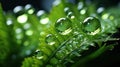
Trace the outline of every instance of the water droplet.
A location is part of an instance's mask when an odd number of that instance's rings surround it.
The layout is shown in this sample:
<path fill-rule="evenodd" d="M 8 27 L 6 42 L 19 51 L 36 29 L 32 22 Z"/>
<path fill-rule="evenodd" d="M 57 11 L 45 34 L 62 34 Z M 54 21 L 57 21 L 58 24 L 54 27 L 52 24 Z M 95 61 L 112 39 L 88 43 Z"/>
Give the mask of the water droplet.
<path fill-rule="evenodd" d="M 28 16 L 25 14 L 23 14 L 17 17 L 17 21 L 20 23 L 26 23 L 28 19 Z"/>
<path fill-rule="evenodd" d="M 16 16 L 19 16 L 25 13 L 25 12 L 22 6 L 17 6 L 13 9 L 13 13 L 14 12 Z"/>
<path fill-rule="evenodd" d="M 23 10 L 23 7 L 21 6 L 16 6 L 13 10 L 14 13 L 17 13 Z"/>
<path fill-rule="evenodd" d="M 14 24 L 13 23 L 12 19 L 8 18 L 6 22 L 7 26 L 8 25 Z"/>
<path fill-rule="evenodd" d="M 102 13 L 104 11 L 104 7 L 100 7 L 97 9 L 97 13 Z"/>
<path fill-rule="evenodd" d="M 74 15 L 73 12 L 69 12 L 67 15 L 68 18 L 73 19 L 76 17 Z"/>
<path fill-rule="evenodd" d="M 82 9 L 84 5 L 83 2 L 79 2 L 77 8 L 79 10 L 81 10 Z"/>
<path fill-rule="evenodd" d="M 56 31 L 62 35 L 66 35 L 70 33 L 72 30 L 72 23 L 69 19 L 65 18 L 60 18 L 60 20 L 59 18 L 55 24 L 55 27 Z"/>
<path fill-rule="evenodd" d="M 64 11 L 67 15 L 70 11 L 70 8 L 69 7 L 65 7 L 64 10 Z"/>
<path fill-rule="evenodd" d="M 56 43 L 55 40 L 56 39 L 52 34 L 48 34 L 46 37 L 45 42 L 49 45 L 54 45 Z"/>
<path fill-rule="evenodd" d="M 80 12 L 81 15 L 83 15 L 87 12 L 87 8 L 83 8 Z"/>
<path fill-rule="evenodd" d="M 43 10 L 39 10 L 36 15 L 39 17 L 39 22 L 42 24 L 46 24 L 50 21 L 49 20 L 47 13 Z"/>
<path fill-rule="evenodd" d="M 84 32 L 91 34 L 89 35 L 94 35 L 100 32 L 101 28 L 101 26 L 100 22 L 97 18 L 93 17 L 89 17 L 85 19 L 83 23 L 83 28 Z"/>
<path fill-rule="evenodd" d="M 15 31 L 17 35 L 18 34 L 22 33 L 22 29 L 21 28 L 17 28 Z"/>
<path fill-rule="evenodd" d="M 39 50 L 38 49 L 35 51 L 35 55 L 37 59 L 42 59 L 43 57 L 43 53 Z"/>
<path fill-rule="evenodd" d="M 53 6 L 56 6 L 60 4 L 61 2 L 61 0 L 56 0 L 53 2 Z"/>
<path fill-rule="evenodd" d="M 27 4 L 25 7 L 25 11 L 26 10 L 28 14 L 33 14 L 35 10 L 33 8 L 31 4 Z"/>
<path fill-rule="evenodd" d="M 24 44 L 24 46 L 27 46 L 31 43 L 29 41 L 25 41 Z"/>
<path fill-rule="evenodd" d="M 25 33 L 26 35 L 31 36 L 33 33 L 33 31 L 31 30 L 27 30 Z"/>
<path fill-rule="evenodd" d="M 39 17 L 45 14 L 45 11 L 43 10 L 39 10 L 36 15 Z"/>
<path fill-rule="evenodd" d="M 47 24 L 49 22 L 49 18 L 47 17 L 45 18 L 40 19 L 40 23 L 43 24 Z"/>
<path fill-rule="evenodd" d="M 27 50 L 25 51 L 26 55 L 30 55 L 31 54 L 31 50 Z"/>
<path fill-rule="evenodd" d="M 23 24 L 25 25 L 23 26 L 25 30 L 29 29 L 31 26 L 31 24 L 29 23 L 25 23 L 27 24 Z"/>
<path fill-rule="evenodd" d="M 102 15 L 102 19 L 108 19 L 110 15 L 111 14 L 106 13 Z"/>

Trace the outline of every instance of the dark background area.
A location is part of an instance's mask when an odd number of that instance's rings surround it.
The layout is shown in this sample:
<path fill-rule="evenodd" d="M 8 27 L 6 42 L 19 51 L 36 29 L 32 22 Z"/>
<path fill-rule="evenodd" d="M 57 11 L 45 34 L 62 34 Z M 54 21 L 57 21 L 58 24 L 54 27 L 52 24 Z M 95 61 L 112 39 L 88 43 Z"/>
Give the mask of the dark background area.
<path fill-rule="evenodd" d="M 19 5 L 20 6 L 25 6 L 26 4 L 30 4 L 37 10 L 44 10 L 49 11 L 52 6 L 52 2 L 55 0 L 0 0 L 1 3 L 4 11 L 8 11 L 13 9 L 14 7 Z M 100 7 L 101 6 L 108 7 L 115 5 L 119 5 L 118 4 L 120 1 L 120 0 L 92 0 L 93 1 L 98 3 Z M 70 0 L 68 1 L 75 2 L 80 1 L 78 0 Z M 90 1 L 90 0 L 86 0 L 86 1 Z"/>
<path fill-rule="evenodd" d="M 14 9 L 14 7 L 19 6 L 25 6 L 26 4 L 30 4 L 37 10 L 44 10 L 49 11 L 50 7 L 51 9 L 52 4 L 51 3 L 55 0 L 0 0 L 1 3 L 4 11 L 8 11 Z"/>

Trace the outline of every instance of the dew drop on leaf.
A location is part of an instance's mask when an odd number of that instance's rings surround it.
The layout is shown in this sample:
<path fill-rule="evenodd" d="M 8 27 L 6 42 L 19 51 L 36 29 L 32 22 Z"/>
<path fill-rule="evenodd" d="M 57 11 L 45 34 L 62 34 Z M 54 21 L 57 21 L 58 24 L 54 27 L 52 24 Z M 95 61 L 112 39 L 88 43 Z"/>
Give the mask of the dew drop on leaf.
<path fill-rule="evenodd" d="M 81 10 L 82 9 L 84 5 L 83 2 L 79 2 L 77 8 L 79 10 Z"/>
<path fill-rule="evenodd" d="M 64 10 L 64 11 L 67 15 L 70 11 L 70 8 L 69 7 L 65 7 Z"/>
<path fill-rule="evenodd" d="M 39 20 L 40 23 L 42 24 L 46 24 L 50 21 L 49 20 L 47 13 L 43 10 L 39 10 L 36 15 L 38 16 Z"/>
<path fill-rule="evenodd" d="M 35 10 L 32 6 L 31 4 L 27 4 L 26 6 L 25 4 L 25 10 L 26 10 L 28 14 L 32 14 L 36 11 Z"/>
<path fill-rule="evenodd" d="M 69 19 L 65 18 L 60 18 L 60 20 L 59 18 L 55 24 L 55 27 L 56 31 L 62 35 L 69 35 L 67 34 L 71 33 L 72 29 L 72 23 Z"/>
<path fill-rule="evenodd" d="M 43 58 L 43 54 L 40 50 L 36 50 L 35 53 L 36 58 L 38 59 L 42 59 Z"/>
<path fill-rule="evenodd" d="M 69 12 L 67 15 L 68 18 L 73 19 L 75 18 L 75 15 L 74 17 L 73 12 Z"/>
<path fill-rule="evenodd" d="M 101 26 L 100 22 L 97 18 L 93 17 L 89 17 L 85 19 L 83 23 L 83 28 L 84 32 L 91 34 L 89 35 L 94 35 L 100 32 Z"/>
<path fill-rule="evenodd" d="M 54 36 L 52 34 L 48 34 L 45 39 L 45 42 L 49 45 L 53 45 L 57 42 L 54 41 L 56 41 Z"/>
<path fill-rule="evenodd" d="M 105 8 L 104 7 L 100 7 L 97 9 L 97 13 L 102 13 L 103 12 Z"/>

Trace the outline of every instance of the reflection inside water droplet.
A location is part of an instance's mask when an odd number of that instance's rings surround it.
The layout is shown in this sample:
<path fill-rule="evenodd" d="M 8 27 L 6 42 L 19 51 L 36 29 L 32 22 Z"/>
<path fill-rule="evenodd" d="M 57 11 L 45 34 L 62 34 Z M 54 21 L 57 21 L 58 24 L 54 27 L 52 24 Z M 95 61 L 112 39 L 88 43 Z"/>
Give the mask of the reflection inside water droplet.
<path fill-rule="evenodd" d="M 70 33 L 72 30 L 72 23 L 69 19 L 65 18 L 60 18 L 60 20 L 59 18 L 55 24 L 55 27 L 56 31 L 62 35 L 66 35 Z"/>
<path fill-rule="evenodd" d="M 83 28 L 84 32 L 91 34 L 89 35 L 94 35 L 100 32 L 101 28 L 101 26 L 100 22 L 97 18 L 93 17 L 89 17 L 85 19 L 83 23 Z"/>
<path fill-rule="evenodd" d="M 43 54 L 40 50 L 36 50 L 35 53 L 37 59 L 42 59 L 43 58 Z"/>
<path fill-rule="evenodd" d="M 56 42 L 55 43 L 56 39 L 55 41 L 56 38 L 51 34 L 48 34 L 46 37 L 45 42 L 49 45 L 54 45 Z"/>
<path fill-rule="evenodd" d="M 24 15 L 21 15 L 17 17 L 17 21 L 20 23 L 24 23 L 28 20 L 28 16 L 26 14 L 22 14 Z"/>
<path fill-rule="evenodd" d="M 67 16 L 68 18 L 72 19 L 76 18 L 75 17 L 72 12 L 69 12 Z"/>

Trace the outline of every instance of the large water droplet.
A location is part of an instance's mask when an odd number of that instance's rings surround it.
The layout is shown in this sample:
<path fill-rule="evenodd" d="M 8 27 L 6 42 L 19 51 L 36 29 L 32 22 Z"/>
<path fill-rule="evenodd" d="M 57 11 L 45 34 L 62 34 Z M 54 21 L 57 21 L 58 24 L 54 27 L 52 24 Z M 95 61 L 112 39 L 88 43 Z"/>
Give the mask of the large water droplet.
<path fill-rule="evenodd" d="M 56 31 L 62 35 L 66 35 L 70 33 L 72 30 L 72 23 L 69 19 L 65 18 L 60 18 L 60 20 L 59 18 L 55 24 L 55 27 Z"/>
<path fill-rule="evenodd" d="M 56 39 L 52 34 L 48 34 L 46 37 L 45 42 L 49 45 L 54 45 L 56 43 L 55 40 Z"/>
<path fill-rule="evenodd" d="M 101 28 L 101 26 L 100 22 L 97 18 L 93 17 L 89 17 L 85 19 L 83 23 L 83 28 L 84 32 L 91 34 L 89 35 L 94 35 L 100 32 Z"/>

